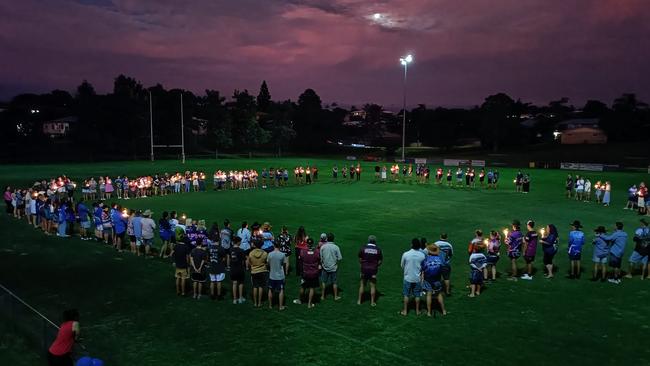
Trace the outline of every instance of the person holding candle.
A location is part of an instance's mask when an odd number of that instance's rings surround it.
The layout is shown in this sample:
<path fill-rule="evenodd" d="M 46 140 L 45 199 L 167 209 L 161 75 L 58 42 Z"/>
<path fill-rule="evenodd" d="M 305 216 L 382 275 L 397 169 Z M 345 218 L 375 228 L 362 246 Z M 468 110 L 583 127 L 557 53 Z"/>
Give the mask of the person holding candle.
<path fill-rule="evenodd" d="M 302 251 L 308 249 L 307 242 L 308 238 L 304 226 L 300 226 L 294 237 L 294 245 L 296 256 L 295 263 L 296 261 L 296 275 L 301 277 L 303 268 L 302 265 L 302 260 L 301 255 Z"/>
<path fill-rule="evenodd" d="M 579 229 L 583 228 L 579 220 L 575 220 L 571 225 L 571 231 L 569 232 L 568 247 L 568 254 L 570 262 L 570 272 L 568 278 L 571 279 L 579 279 L 581 271 L 581 257 L 582 249 L 585 240 L 584 233 Z"/>
<path fill-rule="evenodd" d="M 271 228 L 272 228 L 269 222 L 266 222 L 262 225 L 261 230 L 261 236 L 263 241 L 262 250 L 264 250 L 268 253 L 269 253 L 275 250 L 274 247 L 275 240 L 272 231 L 271 233 Z"/>
<path fill-rule="evenodd" d="M 508 229 L 504 229 L 505 243 L 507 246 L 508 257 L 509 257 L 511 264 L 511 277 L 508 279 L 516 281 L 518 277 L 517 259 L 522 255 L 521 250 L 522 246 L 523 236 L 520 230 L 520 220 L 513 220 L 511 226 L 512 230 L 511 233 Z"/>
<path fill-rule="evenodd" d="M 605 184 L 603 197 L 603 201 L 602 201 L 604 206 L 607 207 L 610 205 L 611 193 L 611 185 L 609 181 L 606 181 Z"/>
<path fill-rule="evenodd" d="M 558 238 L 559 238 L 557 229 L 554 224 L 549 224 L 546 228 L 541 230 L 541 235 L 540 242 L 542 246 L 543 256 L 543 262 L 545 266 L 547 272 L 545 276 L 547 278 L 553 278 L 554 274 L 553 267 L 554 269 L 553 259 L 558 249 Z"/>
<path fill-rule="evenodd" d="M 636 202 L 636 197 L 637 189 L 636 185 L 632 185 L 628 190 L 628 201 L 625 208 L 623 209 L 629 209 L 633 210 L 635 206 Z"/>
<path fill-rule="evenodd" d="M 498 232 L 494 230 L 490 231 L 490 236 L 487 240 L 487 247 L 486 264 L 487 274 L 486 278 L 489 280 L 495 281 L 497 272 L 496 265 L 499 260 L 500 256 L 500 250 L 501 240 L 500 236 Z"/>
<path fill-rule="evenodd" d="M 601 199 L 603 191 L 602 189 L 602 185 L 601 181 L 597 181 L 594 186 L 596 202 L 597 204 L 601 204 Z"/>

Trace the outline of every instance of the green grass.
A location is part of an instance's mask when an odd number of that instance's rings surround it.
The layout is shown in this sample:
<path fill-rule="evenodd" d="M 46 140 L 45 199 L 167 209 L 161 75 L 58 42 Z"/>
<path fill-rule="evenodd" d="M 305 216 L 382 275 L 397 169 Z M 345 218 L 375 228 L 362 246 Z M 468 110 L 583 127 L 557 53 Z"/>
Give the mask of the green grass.
<path fill-rule="evenodd" d="M 310 160 L 321 168 L 321 181 L 316 185 L 264 190 L 196 193 L 126 201 L 128 208 L 152 208 L 157 216 L 164 210 L 174 210 L 211 221 L 270 221 L 277 232 L 283 223 L 293 232 L 302 224 L 311 236 L 330 231 L 335 233 L 344 257 L 338 274 L 343 299 L 336 304 L 330 298 L 313 309 L 291 304 L 286 312 L 255 309 L 249 304 L 233 306 L 229 301 L 196 300 L 175 297 L 172 266 L 168 261 L 143 260 L 93 242 L 47 237 L 4 215 L 0 219 L 0 281 L 54 320 L 64 308 L 80 308 L 83 337 L 91 355 L 104 359 L 107 365 L 212 365 L 218 362 L 245 364 L 295 365 L 420 364 L 464 365 L 470 363 L 507 365 L 606 364 L 650 364 L 650 351 L 646 345 L 650 321 L 647 303 L 650 281 L 628 280 L 619 286 L 588 282 L 592 246 L 588 244 L 582 259 L 586 272 L 580 281 L 564 279 L 567 263 L 565 252 L 568 224 L 576 218 L 583 222 L 589 239 L 596 225 L 610 226 L 622 219 L 629 234 L 638 225 L 638 216 L 624 209 L 627 186 L 647 178 L 647 174 L 619 173 L 588 173 L 589 177 L 613 181 L 612 207 L 607 208 L 563 198 L 565 171 L 531 170 L 533 181 L 530 195 L 516 194 L 511 184 L 514 170 L 503 169 L 499 191 L 453 189 L 404 183 L 372 184 L 371 164 L 366 164 L 362 183 L 330 183 L 329 169 L 336 161 Z M 535 263 L 539 273 L 532 282 L 499 280 L 476 299 L 465 297 L 468 272 L 465 249 L 475 229 L 502 229 L 514 218 L 558 225 L 562 248 L 556 259 L 560 274 L 552 281 L 541 278 L 541 253 Z M 433 319 L 411 314 L 406 318 L 397 315 L 401 302 L 400 254 L 409 248 L 411 238 L 423 236 L 433 241 L 444 230 L 457 250 L 452 275 L 453 296 L 445 300 L 450 315 Z M 64 173 L 76 178 L 101 174 L 114 175 L 186 170 L 174 161 L 53 165 L 1 166 L 1 183 L 26 185 L 34 180 Z M 355 255 L 370 233 L 376 235 L 386 257 L 377 279 L 381 296 L 377 307 L 355 305 L 359 267 Z M 216 160 L 188 161 L 187 169 L 241 168 L 284 165 L 290 167 L 305 161 L 271 160 Z M 1 347 L 0 364 L 33 365 L 33 360 L 21 357 L 22 347 Z M 293 273 L 287 283 L 288 301 L 296 297 L 300 284 Z M 509 264 L 503 259 L 497 267 L 504 275 Z M 625 256 L 633 249 L 630 240 Z"/>

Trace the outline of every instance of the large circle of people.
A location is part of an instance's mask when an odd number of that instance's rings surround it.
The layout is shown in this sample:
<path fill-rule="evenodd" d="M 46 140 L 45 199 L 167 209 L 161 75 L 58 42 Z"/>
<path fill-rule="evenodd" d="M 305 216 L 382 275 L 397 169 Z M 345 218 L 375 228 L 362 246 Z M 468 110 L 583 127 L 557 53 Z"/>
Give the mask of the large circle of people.
<path fill-rule="evenodd" d="M 247 302 L 245 277 L 250 277 L 251 299 L 256 307 L 261 307 L 266 292 L 267 306 L 272 307 L 276 298 L 280 310 L 285 310 L 284 292 L 287 274 L 294 272 L 300 279 L 300 296 L 292 303 L 315 307 L 315 291 L 320 290 L 320 298 L 323 302 L 329 289 L 335 302 L 340 299 L 338 288 L 338 264 L 343 258 L 333 233 L 322 233 L 317 241 L 301 226 L 293 236 L 285 225 L 276 237 L 270 223 L 243 223 L 234 231 L 227 219 L 220 228 L 215 221 L 208 229 L 205 220 L 195 220 L 174 211 L 162 213 L 157 222 L 152 219 L 154 212 L 127 209 L 116 203 L 106 204 L 107 200 L 206 191 L 205 172 L 181 173 L 145 176 L 130 179 L 126 176 L 90 178 L 83 181 L 81 200 L 75 201 L 74 196 L 77 184 L 65 175 L 48 181 L 37 182 L 28 190 L 5 188 L 4 197 L 8 214 L 20 218 L 49 235 L 53 233 L 60 237 L 80 236 L 81 240 L 95 240 L 114 247 L 118 251 L 128 250 L 137 256 L 169 258 L 173 261 L 177 295 L 187 295 L 187 282 L 191 279 L 193 297 L 198 300 L 207 291 L 213 300 L 225 297 L 222 285 L 228 273 L 232 288 L 231 294 L 233 305 Z M 476 230 L 467 247 L 469 297 L 479 296 L 485 284 L 497 280 L 497 264 L 502 256 L 510 263 L 509 280 L 533 280 L 536 256 L 542 252 L 544 278 L 552 279 L 557 271 L 553 258 L 560 250 L 560 236 L 556 225 L 549 224 L 538 229 L 534 220 L 528 220 L 523 230 L 518 219 L 501 231 L 493 230 L 484 235 L 482 230 Z M 420 314 L 420 299 L 425 296 L 426 314 L 432 317 L 436 310 L 445 315 L 444 297 L 451 294 L 450 276 L 454 249 L 447 235 L 443 232 L 437 242 L 415 237 L 399 262 L 403 271 L 403 308 L 400 314 L 407 315 L 410 302 L 414 298 L 416 313 Z M 628 239 L 621 222 L 615 222 L 611 233 L 602 225 L 593 230 L 592 281 L 607 281 L 619 285 L 624 274 L 621 269 Z M 360 269 L 357 304 L 361 305 L 368 298 L 371 306 L 376 306 L 377 274 L 384 259 L 376 237 L 372 234 L 356 254 Z M 634 248 L 628 259 L 628 279 L 639 268 L 641 279 L 649 277 L 650 231 L 646 219 L 641 219 L 641 224 L 633 233 Z M 217 190 L 258 188 L 257 170 L 216 170 L 213 176 L 213 188 Z M 581 275 L 582 252 L 587 240 L 580 221 L 570 222 L 566 250 L 570 263 L 568 279 L 578 279 Z M 375 165 L 375 181 L 388 181 L 387 171 L 391 180 L 409 179 L 414 173 L 420 183 L 428 183 L 430 172 L 425 164 L 403 165 L 394 164 L 389 168 Z M 458 167 L 455 173 L 455 185 L 474 187 L 477 175 L 481 186 L 497 188 L 499 171 Z M 567 196 L 583 202 L 591 200 L 589 178 L 567 176 Z M 288 185 L 289 171 L 285 168 L 266 168 L 261 171 L 262 188 Z M 627 209 L 638 209 L 640 214 L 648 215 L 645 182 L 630 188 Z M 318 180 L 318 168 L 308 165 L 294 168 L 294 184 L 312 184 Z M 594 184 L 597 202 L 609 206 L 611 185 L 608 181 Z M 452 170 L 439 168 L 435 171 L 435 183 L 454 186 Z M 528 192 L 530 178 L 520 170 L 513 181 L 517 191 Z M 344 179 L 360 179 L 361 165 L 342 166 L 341 172 Z M 336 164 L 332 169 L 332 179 L 337 181 L 339 170 Z M 156 231 L 160 240 L 160 247 L 154 246 Z M 519 267 L 521 258 L 525 264 L 522 274 Z M 291 255 L 296 261 L 290 264 Z"/>

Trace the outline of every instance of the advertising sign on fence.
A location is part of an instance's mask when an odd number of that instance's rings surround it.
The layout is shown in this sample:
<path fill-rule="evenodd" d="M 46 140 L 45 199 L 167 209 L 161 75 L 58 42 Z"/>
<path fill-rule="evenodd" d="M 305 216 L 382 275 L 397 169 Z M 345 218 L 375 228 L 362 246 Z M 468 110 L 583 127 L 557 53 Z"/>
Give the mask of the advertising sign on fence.
<path fill-rule="evenodd" d="M 484 160 L 461 159 L 444 159 L 443 162 L 444 166 L 464 166 L 485 167 L 486 164 Z"/>
<path fill-rule="evenodd" d="M 591 171 L 603 171 L 604 169 L 604 165 L 602 164 L 584 163 L 572 163 L 562 162 L 560 166 L 561 169 L 568 170 Z"/>
<path fill-rule="evenodd" d="M 415 160 L 415 164 L 427 164 L 427 159 L 425 158 L 416 158 Z"/>

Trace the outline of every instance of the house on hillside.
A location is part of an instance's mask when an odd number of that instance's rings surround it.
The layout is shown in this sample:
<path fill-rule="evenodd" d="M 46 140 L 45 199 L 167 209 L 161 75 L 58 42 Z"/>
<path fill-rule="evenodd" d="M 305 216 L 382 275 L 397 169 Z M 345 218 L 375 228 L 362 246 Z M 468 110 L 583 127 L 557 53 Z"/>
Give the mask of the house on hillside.
<path fill-rule="evenodd" d="M 590 118 L 580 118 L 578 119 L 571 119 L 560 122 L 556 126 L 555 137 L 560 140 L 561 144 L 607 144 L 607 134 L 600 128 L 598 119 Z"/>

